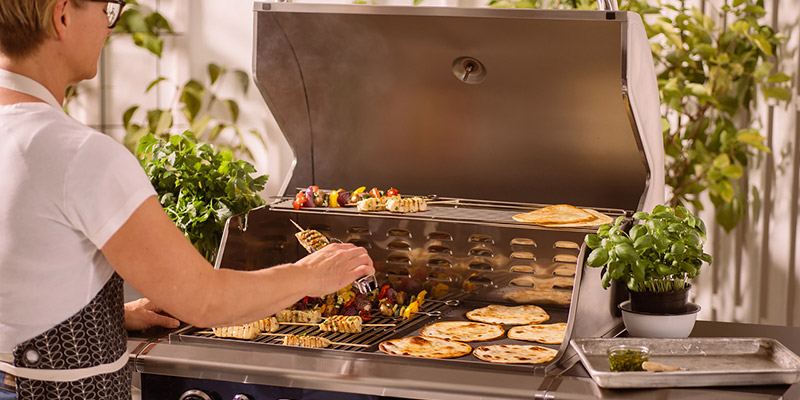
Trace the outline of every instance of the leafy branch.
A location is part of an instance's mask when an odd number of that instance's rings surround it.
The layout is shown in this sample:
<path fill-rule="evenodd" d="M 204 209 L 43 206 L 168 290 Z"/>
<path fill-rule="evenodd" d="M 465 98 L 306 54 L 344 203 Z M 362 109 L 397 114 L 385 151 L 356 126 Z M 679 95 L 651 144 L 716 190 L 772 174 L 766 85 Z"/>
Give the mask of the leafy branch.
<path fill-rule="evenodd" d="M 228 218 L 265 204 L 258 192 L 262 190 L 269 176 L 250 177 L 257 170 L 245 160 L 234 161 L 231 151 L 218 151 L 208 144 L 199 144 L 191 132 L 187 131 L 180 135 L 173 135 L 166 139 L 159 139 L 149 133 L 141 138 L 136 151 L 165 211 L 204 257 L 213 263 L 218 249 L 225 223 Z"/>

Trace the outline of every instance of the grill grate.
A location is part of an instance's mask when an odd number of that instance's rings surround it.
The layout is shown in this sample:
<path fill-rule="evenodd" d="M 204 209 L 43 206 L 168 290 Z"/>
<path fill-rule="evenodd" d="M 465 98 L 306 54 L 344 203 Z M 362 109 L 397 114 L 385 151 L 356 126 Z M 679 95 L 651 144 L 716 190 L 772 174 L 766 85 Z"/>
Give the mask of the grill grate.
<path fill-rule="evenodd" d="M 324 208 L 320 207 L 304 208 L 298 211 L 304 213 L 323 213 L 368 216 L 388 216 L 396 218 L 409 219 L 445 220 L 489 224 L 495 224 L 514 225 L 522 227 L 530 227 L 534 225 L 514 221 L 512 217 L 517 214 L 528 212 L 547 206 L 546 204 L 522 203 L 477 200 L 471 199 L 437 198 L 436 201 L 459 201 L 455 204 L 430 204 L 426 212 L 400 214 L 386 211 L 360 212 L 355 207 L 337 208 Z M 272 209 L 294 211 L 291 202 L 294 198 L 282 197 L 270 205 Z M 613 218 L 627 214 L 623 209 L 593 208 Z M 568 229 L 583 231 L 595 231 L 596 227 L 570 228 Z M 555 229 L 562 230 L 565 228 L 547 228 L 540 226 L 536 226 L 537 229 Z"/>
<path fill-rule="evenodd" d="M 329 349 L 356 351 L 374 351 L 379 343 L 419 326 L 439 317 L 448 306 L 443 302 L 447 300 L 455 300 L 454 295 L 449 297 L 424 303 L 420 312 L 413 318 L 407 320 L 396 317 L 375 316 L 369 321 L 365 321 L 364 324 L 389 324 L 396 323 L 396 326 L 380 327 L 364 326 L 361 333 L 323 332 L 315 325 L 283 325 L 275 332 L 260 335 L 255 340 L 247 340 L 215 337 L 209 330 L 190 326 L 180 331 L 170 334 L 170 341 L 177 341 L 195 343 L 218 343 L 233 342 L 256 346 L 261 345 L 282 345 L 284 335 L 296 335 L 321 336 L 333 342 L 345 344 L 331 345 Z M 347 344 L 359 345 L 363 346 L 353 346 Z"/>

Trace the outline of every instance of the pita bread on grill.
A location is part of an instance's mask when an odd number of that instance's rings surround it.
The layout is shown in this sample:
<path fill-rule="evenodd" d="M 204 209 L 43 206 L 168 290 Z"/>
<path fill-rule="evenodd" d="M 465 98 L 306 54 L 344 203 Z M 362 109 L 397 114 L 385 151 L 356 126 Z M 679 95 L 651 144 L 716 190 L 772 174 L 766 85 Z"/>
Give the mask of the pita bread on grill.
<path fill-rule="evenodd" d="M 553 324 L 532 325 L 516 326 L 510 329 L 508 333 L 508 338 L 529 341 L 547 344 L 562 344 L 565 335 L 567 324 L 565 323 L 555 323 Z"/>
<path fill-rule="evenodd" d="M 503 325 L 514 325 L 537 324 L 548 320 L 549 316 L 546 311 L 539 307 L 534 305 L 509 306 L 497 305 L 491 305 L 473 310 L 466 313 L 467 318 L 471 320 L 492 324 Z"/>
<path fill-rule="evenodd" d="M 577 207 L 565 204 L 559 204 L 545 207 L 526 213 L 514 215 L 513 219 L 519 222 L 526 222 L 540 224 L 559 224 L 583 222 L 595 219 L 594 215 Z"/>
<path fill-rule="evenodd" d="M 505 330 L 499 325 L 486 324 L 467 321 L 446 321 L 432 324 L 423 328 L 420 333 L 423 336 L 456 341 L 467 342 L 486 341 L 496 339 L 501 337 L 505 334 Z"/>
<path fill-rule="evenodd" d="M 520 222 L 533 223 L 543 226 L 561 228 L 576 227 L 598 227 L 605 224 L 612 224 L 615 220 L 607 215 L 592 209 L 582 209 L 565 204 L 561 204 L 542 208 L 528 213 L 518 214 L 511 217 L 516 221 Z"/>
<path fill-rule="evenodd" d="M 558 353 L 556 350 L 534 345 L 512 345 L 503 344 L 499 345 L 491 345 L 478 347 L 473 351 L 473 355 L 482 360 L 494 363 L 538 364 L 545 363 L 553 360 Z"/>
<path fill-rule="evenodd" d="M 547 305 L 570 305 L 572 293 L 570 290 L 534 289 L 520 289 L 520 290 L 509 292 L 503 295 L 503 299 L 511 301 L 518 304 L 529 304 L 533 303 Z"/>
<path fill-rule="evenodd" d="M 559 223 L 540 223 L 539 225 L 550 227 L 558 227 L 562 228 L 575 227 L 598 227 L 607 224 L 613 224 L 615 220 L 611 217 L 598 211 L 591 209 L 582 209 L 585 211 L 593 215 L 593 218 L 589 220 L 577 222 Z"/>
<path fill-rule="evenodd" d="M 379 344 L 379 349 L 384 352 L 391 355 L 396 355 L 429 358 L 454 358 L 469 354 L 472 350 L 471 346 L 465 343 L 430 337 L 414 336 L 384 341 Z"/>

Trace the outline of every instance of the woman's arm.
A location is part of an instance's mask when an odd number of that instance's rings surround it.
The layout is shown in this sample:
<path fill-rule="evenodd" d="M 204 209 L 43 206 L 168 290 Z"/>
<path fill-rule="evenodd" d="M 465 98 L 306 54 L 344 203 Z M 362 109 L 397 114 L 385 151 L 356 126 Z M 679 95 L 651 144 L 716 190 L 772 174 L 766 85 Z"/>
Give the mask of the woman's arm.
<path fill-rule="evenodd" d="M 123 279 L 144 296 L 173 316 L 192 325 L 203 327 L 227 325 L 250 322 L 272 314 L 292 304 L 304 296 L 320 296 L 334 292 L 360 277 L 375 272 L 366 250 L 349 244 L 332 244 L 292 264 L 286 264 L 251 272 L 223 269 L 215 270 L 194 248 L 164 212 L 154 195 L 143 202 L 120 229 L 109 239 L 102 249 L 103 253 Z"/>

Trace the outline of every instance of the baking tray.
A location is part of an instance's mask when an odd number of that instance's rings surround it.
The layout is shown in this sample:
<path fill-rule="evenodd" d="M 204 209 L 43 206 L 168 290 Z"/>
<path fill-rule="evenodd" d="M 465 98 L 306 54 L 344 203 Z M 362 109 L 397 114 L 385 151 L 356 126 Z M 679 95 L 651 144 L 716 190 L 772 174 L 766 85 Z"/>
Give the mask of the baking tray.
<path fill-rule="evenodd" d="M 721 337 L 717 338 L 683 338 L 679 339 L 623 338 L 603 339 L 597 338 L 573 339 L 570 343 L 578 354 L 583 364 L 598 386 L 605 388 L 653 388 L 676 387 L 727 386 L 785 384 L 792 384 L 800 381 L 800 357 L 776 340 L 767 338 L 740 338 Z M 606 351 L 610 346 L 623 345 L 643 345 L 651 350 L 650 360 L 667 365 L 680 366 L 683 370 L 671 372 L 610 372 Z"/>

